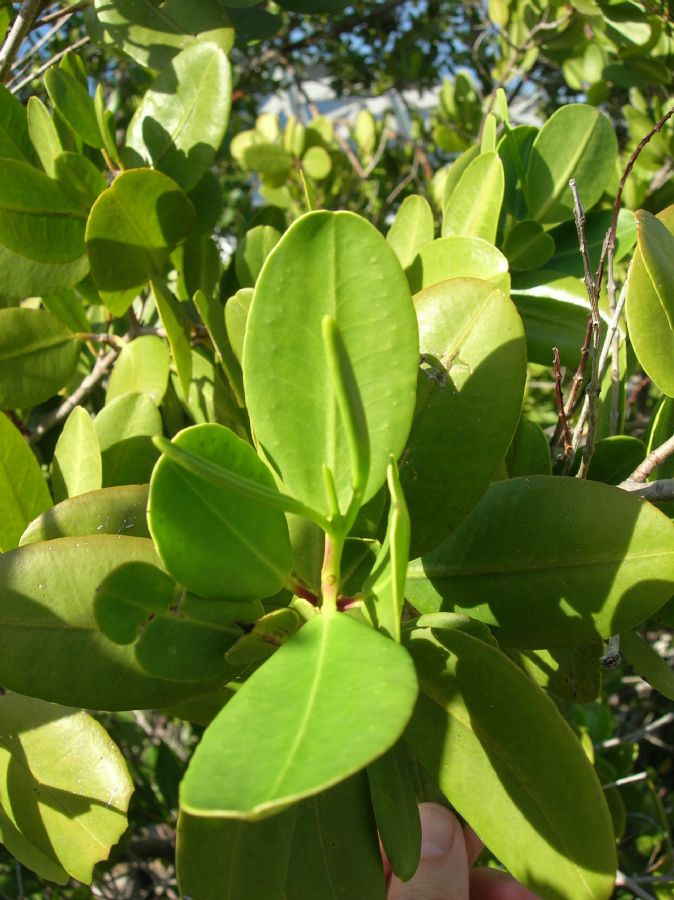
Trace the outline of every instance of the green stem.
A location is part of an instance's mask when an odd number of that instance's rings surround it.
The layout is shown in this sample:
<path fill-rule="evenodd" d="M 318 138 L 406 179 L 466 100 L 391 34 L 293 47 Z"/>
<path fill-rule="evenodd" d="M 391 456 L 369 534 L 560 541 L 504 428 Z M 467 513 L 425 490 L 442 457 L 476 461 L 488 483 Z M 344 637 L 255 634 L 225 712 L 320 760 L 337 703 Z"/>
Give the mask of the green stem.
<path fill-rule="evenodd" d="M 326 534 L 324 558 L 321 576 L 322 611 L 328 615 L 337 612 L 337 604 L 341 575 L 341 561 L 344 544 L 344 535 L 330 535 Z"/>

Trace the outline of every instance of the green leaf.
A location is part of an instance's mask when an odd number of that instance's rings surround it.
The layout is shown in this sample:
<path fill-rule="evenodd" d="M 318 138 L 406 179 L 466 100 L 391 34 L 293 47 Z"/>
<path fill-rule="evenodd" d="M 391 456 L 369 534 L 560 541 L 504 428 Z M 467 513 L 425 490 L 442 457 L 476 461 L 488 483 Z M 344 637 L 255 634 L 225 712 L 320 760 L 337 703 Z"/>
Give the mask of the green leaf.
<path fill-rule="evenodd" d="M 415 416 L 408 443 L 400 462 L 400 475 L 412 522 L 412 558 L 436 546 L 465 516 L 484 494 L 498 464 L 503 460 L 519 420 L 526 374 L 525 344 L 522 326 L 513 303 L 498 289 L 487 282 L 474 279 L 446 280 L 415 295 L 423 363 L 419 377 Z"/>
<path fill-rule="evenodd" d="M 327 150 L 320 146 L 311 146 L 304 154 L 302 158 L 302 170 L 309 178 L 320 181 L 326 179 L 330 174 L 332 170 L 332 160 Z"/>
<path fill-rule="evenodd" d="M 637 674 L 643 678 L 647 683 L 666 698 L 674 701 L 674 670 L 647 641 L 636 632 L 627 631 L 620 634 L 620 647 Z"/>
<path fill-rule="evenodd" d="M 311 212 L 292 225 L 267 259 L 259 278 L 247 323 L 243 365 L 246 400 L 257 439 L 292 494 L 308 505 L 329 515 L 331 508 L 324 486 L 323 467 L 327 464 L 334 474 L 340 506 L 346 507 L 352 495 L 350 454 L 346 434 L 339 424 L 337 403 L 323 346 L 321 322 L 325 314 L 333 316 L 343 336 L 365 411 L 371 446 L 370 475 L 363 503 L 373 496 L 384 481 L 389 454 L 399 455 L 406 439 L 414 406 L 414 389 L 418 359 L 417 330 L 411 298 L 397 258 L 382 236 L 368 223 L 351 213 Z M 289 393 L 286 385 L 296 382 L 300 365 L 305 390 Z"/>
<path fill-rule="evenodd" d="M 243 348 L 248 316 L 254 293 L 253 288 L 243 288 L 236 292 L 233 296 L 229 298 L 225 306 L 225 322 L 229 340 L 236 358 L 241 361 L 243 354 Z"/>
<path fill-rule="evenodd" d="M 382 754 L 397 741 L 411 713 L 417 690 L 413 667 L 405 649 L 348 616 L 338 613 L 317 615 L 307 623 L 261 667 L 255 671 L 208 728 L 191 761 L 182 784 L 181 803 L 186 812 L 202 815 L 252 819 L 264 817 L 299 799 L 313 795 L 347 778 Z M 377 729 L 370 727 L 375 717 Z"/>
<path fill-rule="evenodd" d="M 0 840 L 6 849 L 17 861 L 40 877 L 61 885 L 66 885 L 70 879 L 68 873 L 50 857 L 45 855 L 29 841 L 25 837 L 14 825 L 0 805 Z"/>
<path fill-rule="evenodd" d="M 57 503 L 66 498 L 98 490 L 102 487 L 102 462 L 98 438 L 94 424 L 89 413 L 81 406 L 76 406 L 69 415 L 56 445 L 52 466 L 52 487 Z"/>
<path fill-rule="evenodd" d="M 646 455 L 646 447 L 640 439 L 629 435 L 613 435 L 596 442 L 587 475 L 589 479 L 610 484 L 618 485 L 630 475 L 644 459 Z"/>
<path fill-rule="evenodd" d="M 291 843 L 293 838 L 296 808 L 291 809 L 259 822 L 253 822 L 192 816 L 181 810 L 178 821 L 177 833 L 176 860 L 178 879 L 182 894 L 197 900 L 230 900 L 259 897 L 265 900 L 286 900 L 284 889 Z"/>
<path fill-rule="evenodd" d="M 370 900 L 386 900 L 386 887 L 378 838 L 365 773 L 361 772 L 329 790 L 303 801 L 298 807 L 285 890 L 286 900 L 314 900 L 318 897 L 334 900 L 351 900 L 357 896 Z"/>
<path fill-rule="evenodd" d="M 402 746 L 399 742 L 382 756 L 367 767 L 367 774 L 378 831 L 384 851 L 394 873 L 403 881 L 409 880 L 415 872 L 419 864 L 421 849 L 421 828 L 416 793 L 410 771 L 410 763 Z"/>
<path fill-rule="evenodd" d="M 58 155 L 55 160 L 55 177 L 65 193 L 73 199 L 87 215 L 97 198 L 106 189 L 107 184 L 102 174 L 88 158 L 78 153 L 64 152 Z"/>
<path fill-rule="evenodd" d="M 46 311 L 20 308 L 0 309 L 0 409 L 15 409 L 34 406 L 50 398 L 66 384 L 74 373 L 79 355 L 79 343 L 68 328 Z"/>
<path fill-rule="evenodd" d="M 539 223 L 532 220 L 526 220 L 515 224 L 508 234 L 504 243 L 503 252 L 507 256 L 510 269 L 515 272 L 541 268 L 548 262 L 555 252 L 555 244 L 552 238 Z"/>
<path fill-rule="evenodd" d="M 124 172 L 116 178 L 111 187 L 102 193 L 92 208 L 87 224 L 86 237 L 87 249 L 94 279 L 105 301 L 105 294 L 142 288 L 151 276 L 161 276 L 168 260 L 170 251 L 189 235 L 194 221 L 194 207 L 176 183 L 162 173 L 147 169 L 136 169 Z"/>
<path fill-rule="evenodd" d="M 184 393 L 188 393 L 192 376 L 191 337 L 191 322 L 185 309 L 169 289 L 163 281 L 152 278 L 151 282 L 152 294 L 169 342 L 180 382 Z"/>
<path fill-rule="evenodd" d="M 161 338 L 151 335 L 143 335 L 125 344 L 112 369 L 106 391 L 106 404 L 126 393 L 144 393 L 159 407 L 168 386 L 170 360 L 167 345 Z"/>
<path fill-rule="evenodd" d="M 652 416 L 647 436 L 646 454 L 648 454 L 667 440 L 674 432 L 674 399 L 664 396 L 658 404 Z M 674 476 L 674 458 L 670 457 L 652 471 L 649 481 L 665 478 L 670 478 Z"/>
<path fill-rule="evenodd" d="M 462 236 L 480 238 L 494 244 L 504 192 L 504 173 L 502 163 L 498 153 L 494 150 L 482 153 L 469 163 L 449 196 L 445 195 L 443 210 L 442 236 Z"/>
<path fill-rule="evenodd" d="M 637 234 L 638 248 L 633 257 L 627 283 L 626 314 L 630 338 L 639 361 L 648 375 L 665 394 L 674 397 L 674 379 L 671 362 L 674 351 L 674 269 L 670 255 L 674 246 L 674 207 L 669 207 L 656 218 L 644 210 L 637 212 Z"/>
<path fill-rule="evenodd" d="M 568 222 L 548 232 L 555 244 L 555 254 L 549 264 L 551 270 L 580 278 L 584 276 L 583 262 L 579 247 L 577 230 L 574 222 Z M 611 209 L 593 211 L 587 214 L 585 226 L 585 230 L 592 272 L 596 271 L 604 240 L 611 224 L 613 213 Z M 623 208 L 619 212 L 614 262 L 622 260 L 633 247 L 636 240 L 636 226 L 633 211 Z"/>
<path fill-rule="evenodd" d="M 198 292 L 203 292 L 208 298 L 213 298 L 218 287 L 223 268 L 220 253 L 212 237 L 206 234 L 194 234 L 182 245 L 174 255 L 176 266 L 182 277 L 178 290 L 180 295 L 191 298 Z"/>
<path fill-rule="evenodd" d="M 281 234 L 273 227 L 269 225 L 259 225 L 246 232 L 236 251 L 234 259 L 234 265 L 237 279 L 242 288 L 254 287 L 263 265 L 268 255 L 281 238 Z"/>
<path fill-rule="evenodd" d="M 187 47 L 175 56 L 144 95 L 132 118 L 127 131 L 125 160 L 132 164 L 137 161 L 166 173 L 187 191 L 194 187 L 213 162 L 224 137 L 228 122 L 231 103 L 231 72 L 226 53 L 216 44 L 199 42 Z"/>
<path fill-rule="evenodd" d="M 94 602 L 97 588 L 109 573 L 124 563 L 136 561 L 157 565 L 158 561 L 151 540 L 115 535 L 94 535 L 30 544 L 0 555 L 0 683 L 8 689 L 46 700 L 94 709 L 123 710 L 165 707 L 214 687 L 213 681 L 198 683 L 174 682 L 149 676 L 136 661 L 133 647 L 116 645 L 99 631 L 94 614 Z"/>
<path fill-rule="evenodd" d="M 17 160 L 26 163 L 30 163 L 34 160 L 28 130 L 26 109 L 4 85 L 0 85 L 0 158 Z"/>
<path fill-rule="evenodd" d="M 94 109 L 100 134 L 103 142 L 104 148 L 111 160 L 119 164 L 121 161 L 119 152 L 116 141 L 116 127 L 113 113 L 106 108 L 102 86 L 98 84 L 96 90 L 94 97 Z"/>
<path fill-rule="evenodd" d="M 78 205 L 74 203 L 55 181 L 36 168 L 15 160 L 4 160 L 0 169 L 0 244 L 9 251 L 44 264 L 56 264 L 71 263 L 79 259 L 84 253 L 84 233 L 85 217 Z"/>
<path fill-rule="evenodd" d="M 145 514 L 148 496 L 148 485 L 126 485 L 107 488 L 76 496 L 63 501 L 32 521 L 21 536 L 20 545 L 52 540 L 56 538 L 106 534 L 113 534 L 134 537 L 149 537 Z"/>
<path fill-rule="evenodd" d="M 414 606 L 424 612 L 442 608 L 462 612 L 489 624 L 502 644 L 524 648 L 548 648 L 579 645 L 598 635 L 605 638 L 639 624 L 662 606 L 674 591 L 674 525 L 658 509 L 612 486 L 572 478 L 533 476 L 496 483 L 458 529 L 434 552 L 410 565 L 406 592 Z"/>
<path fill-rule="evenodd" d="M 53 504 L 38 462 L 26 440 L 5 415 L 0 413 L 0 552 L 16 547 L 23 531 L 29 522 Z"/>
<path fill-rule="evenodd" d="M 282 512 L 265 507 L 256 501 L 208 482 L 164 457 L 157 465 L 152 477 L 148 510 L 150 529 L 160 555 L 168 570 L 181 584 L 202 597 L 233 600 L 254 599 L 273 595 L 283 587 L 292 567 L 292 557 L 286 522 Z M 184 430 L 174 440 L 175 445 L 271 491 L 277 491 L 273 477 L 252 447 L 226 428 L 215 424 L 203 424 Z"/>
<path fill-rule="evenodd" d="M 28 297 L 49 294 L 71 288 L 80 282 L 89 272 L 89 263 L 87 257 L 83 255 L 71 263 L 59 264 L 41 263 L 0 246 L 0 269 L 6 277 L 2 289 L 5 296 L 21 300 Z"/>
<path fill-rule="evenodd" d="M 462 277 L 477 278 L 488 281 L 508 294 L 510 287 L 507 258 L 490 243 L 480 238 L 451 236 L 438 239 L 424 246 L 408 270 L 408 276 L 411 289 L 414 293 L 445 280 Z"/>
<path fill-rule="evenodd" d="M 218 360 L 234 393 L 238 404 L 243 408 L 244 404 L 242 374 L 239 361 L 240 357 L 236 352 L 228 334 L 228 328 L 225 318 L 233 298 L 232 297 L 224 309 L 220 300 L 206 295 L 201 290 L 194 293 L 193 302 L 213 342 Z M 245 333 L 245 319 L 243 327 Z M 241 345 L 244 340 L 241 336 Z"/>
<path fill-rule="evenodd" d="M 42 304 L 50 313 L 61 321 L 74 332 L 80 332 L 87 333 L 91 327 L 81 298 L 74 290 L 70 289 L 42 297 Z"/>
<path fill-rule="evenodd" d="M 607 117 L 596 108 L 582 104 L 569 104 L 557 110 L 548 120 L 538 134 L 532 146 L 527 169 L 525 187 L 529 217 L 544 224 L 556 224 L 573 218 L 573 200 L 569 184 L 571 178 L 575 178 L 580 199 L 585 209 L 589 209 L 599 200 L 613 173 L 617 155 L 617 140 L 613 126 Z"/>
<path fill-rule="evenodd" d="M 48 176 L 55 177 L 55 169 L 54 165 L 56 157 L 63 151 L 61 141 L 51 115 L 44 104 L 38 97 L 33 96 L 28 99 L 27 110 L 27 120 L 30 139 L 42 166 Z"/>
<path fill-rule="evenodd" d="M 131 484 L 144 484 L 148 482 L 153 468 L 159 454 L 152 442 L 152 437 L 162 434 L 162 421 L 158 409 L 149 397 L 143 394 L 123 394 L 112 401 L 101 410 L 94 421 L 102 455 L 103 477 L 103 487 Z"/>
<path fill-rule="evenodd" d="M 522 650 L 506 649 L 507 655 L 537 684 L 556 697 L 567 703 L 591 703 L 599 697 L 601 689 L 601 671 L 600 658 L 604 650 L 604 643 L 597 638 L 586 644 L 571 648 L 555 648 L 551 650 Z"/>
<path fill-rule="evenodd" d="M 97 721 L 82 711 L 53 705 L 39 700 L 8 693 L 0 698 L 0 720 L 3 726 L 0 741 L 0 804 L 10 820 L 32 844 L 74 878 L 88 884 L 92 881 L 94 864 L 107 857 L 127 827 L 126 814 L 133 787 L 123 756 Z"/>
<path fill-rule="evenodd" d="M 412 195 L 405 198 L 397 211 L 386 237 L 387 241 L 395 252 L 403 268 L 408 268 L 423 247 L 434 239 L 434 224 L 433 213 L 427 200 L 419 195 Z"/>
<path fill-rule="evenodd" d="M 302 620 L 294 609 L 287 607 L 273 610 L 260 618 L 249 631 L 242 635 L 226 653 L 226 660 L 233 665 L 247 665 L 260 662 L 270 656 L 298 630 Z"/>
<path fill-rule="evenodd" d="M 80 81 L 67 71 L 60 67 L 51 66 L 45 74 L 45 86 L 54 107 L 80 136 L 86 145 L 96 148 L 101 148 L 103 144 L 94 107 L 94 101 Z"/>
<path fill-rule="evenodd" d="M 275 179 L 284 179 L 289 175 L 294 163 L 293 157 L 279 145 L 265 142 L 255 142 L 246 147 L 243 152 L 243 164 L 245 168 Z"/>
<path fill-rule="evenodd" d="M 538 424 L 522 415 L 516 431 L 506 456 L 506 464 L 508 479 L 527 475 L 552 475 L 550 448 L 546 434 Z"/>
<path fill-rule="evenodd" d="M 443 631 L 439 644 L 416 631 L 409 645 L 419 674 L 420 698 L 405 736 L 416 757 L 438 784 L 459 814 L 465 818 L 509 871 L 530 890 L 551 900 L 569 899 L 606 900 L 612 895 L 616 865 L 612 823 L 599 781 L 579 742 L 550 699 L 500 651 L 461 631 Z"/>

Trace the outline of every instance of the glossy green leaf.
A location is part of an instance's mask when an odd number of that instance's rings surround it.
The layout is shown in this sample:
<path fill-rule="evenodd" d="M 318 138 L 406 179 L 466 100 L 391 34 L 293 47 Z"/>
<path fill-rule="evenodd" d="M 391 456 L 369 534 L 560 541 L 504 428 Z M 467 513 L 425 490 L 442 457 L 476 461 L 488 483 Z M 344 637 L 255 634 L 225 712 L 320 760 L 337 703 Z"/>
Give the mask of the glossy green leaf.
<path fill-rule="evenodd" d="M 4 85 L 0 85 L 0 159 L 14 159 L 26 163 L 31 163 L 33 156 L 28 130 L 26 109 Z"/>
<path fill-rule="evenodd" d="M 442 236 L 462 236 L 480 238 L 494 244 L 504 192 L 504 175 L 502 162 L 496 151 L 482 152 L 468 165 L 451 193 L 444 196 Z"/>
<path fill-rule="evenodd" d="M 130 122 L 127 132 L 125 157 L 128 162 L 151 166 L 166 173 L 187 191 L 194 187 L 211 165 L 222 142 L 227 127 L 231 102 L 231 75 L 229 62 L 225 53 L 217 44 L 200 42 L 187 47 L 175 56 L 144 95 Z"/>
<path fill-rule="evenodd" d="M 5 277 L 2 290 L 5 296 L 21 300 L 27 297 L 49 294 L 74 287 L 86 276 L 89 270 L 89 263 L 85 254 L 70 263 L 58 264 L 41 263 L 0 246 L 0 269 Z"/>
<path fill-rule="evenodd" d="M 97 433 L 90 415 L 82 406 L 76 406 L 68 416 L 55 448 L 51 474 L 54 497 L 57 503 L 67 498 L 93 491 L 99 490 L 102 486 L 102 468 L 101 453 Z"/>
<path fill-rule="evenodd" d="M 596 108 L 582 104 L 569 104 L 560 108 L 548 119 L 534 141 L 528 163 L 525 186 L 529 217 L 544 224 L 563 222 L 573 218 L 573 200 L 568 181 L 575 178 L 580 199 L 585 209 L 590 209 L 600 198 L 613 172 L 617 154 L 617 141 L 613 126 L 607 117 Z"/>
<path fill-rule="evenodd" d="M 281 238 L 281 234 L 273 227 L 269 225 L 258 225 L 247 232 L 238 246 L 234 258 L 234 264 L 237 279 L 242 288 L 254 287 L 263 265 L 268 255 Z"/>
<path fill-rule="evenodd" d="M 547 436 L 539 425 L 525 416 L 521 416 L 518 426 L 506 456 L 506 465 L 508 477 L 513 478 L 528 475 L 551 475 L 551 455 Z"/>
<path fill-rule="evenodd" d="M 148 512 L 150 529 L 160 554 L 168 570 L 179 582 L 198 595 L 209 598 L 239 600 L 271 596 L 283 587 L 292 567 L 292 557 L 286 522 L 282 513 L 208 482 L 163 457 L 152 475 Z M 176 445 L 272 491 L 276 490 L 273 476 L 259 459 L 253 448 L 227 429 L 215 424 L 206 424 L 187 429 L 173 439 Z"/>
<path fill-rule="evenodd" d="M 438 239 L 424 246 L 407 271 L 411 290 L 416 293 L 441 281 L 460 277 L 479 278 L 490 282 L 507 293 L 510 288 L 510 279 L 507 260 L 500 251 L 488 242 L 480 238 L 451 236 Z"/>
<path fill-rule="evenodd" d="M 182 893 L 196 900 L 234 900 L 258 897 L 268 900 L 286 900 L 284 889 L 291 843 L 293 838 L 296 807 L 259 822 L 253 822 L 192 816 L 181 810 L 178 821 L 176 859 L 178 879 Z"/>
<path fill-rule="evenodd" d="M 402 881 L 409 880 L 415 872 L 419 864 L 421 849 L 421 827 L 416 795 L 408 758 L 402 746 L 399 742 L 382 756 L 367 767 L 367 774 L 377 828 L 383 848 L 392 870 Z"/>
<path fill-rule="evenodd" d="M 194 219 L 194 209 L 190 201 L 174 181 L 162 173 L 147 169 L 136 169 L 121 173 L 94 204 L 87 223 L 86 236 L 87 250 L 94 278 L 104 300 L 106 292 L 118 292 L 141 288 L 151 276 L 160 276 L 168 260 L 169 252 L 190 233 Z"/>
<path fill-rule="evenodd" d="M 618 485 L 630 475 L 644 459 L 646 455 L 646 448 L 643 442 L 637 438 L 629 435 L 614 435 L 597 441 L 588 470 L 587 477 L 592 480 L 599 481 L 609 484 Z"/>
<path fill-rule="evenodd" d="M 620 648 L 635 671 L 641 677 L 658 692 L 670 700 L 674 700 L 674 671 L 668 663 L 645 639 L 635 632 L 625 631 L 620 636 Z"/>
<path fill-rule="evenodd" d="M 158 409 L 146 394 L 128 394 L 120 395 L 103 408 L 94 421 L 102 455 L 103 477 L 103 487 L 131 484 L 143 484 L 148 483 L 153 466 L 159 455 L 151 439 L 162 433 L 162 421 Z"/>
<path fill-rule="evenodd" d="M 457 159 L 445 170 L 446 174 L 441 195 L 438 199 L 438 205 L 444 210 L 450 197 L 465 171 L 471 163 L 479 154 L 479 147 L 476 145 L 467 149 L 457 157 Z"/>
<path fill-rule="evenodd" d="M 80 205 L 81 209 L 87 214 L 98 197 L 106 188 L 107 184 L 102 174 L 88 158 L 78 153 L 62 152 L 56 157 L 54 166 L 56 178 L 64 192 Z"/>
<path fill-rule="evenodd" d="M 248 316 L 254 293 L 253 288 L 243 288 L 230 298 L 225 305 L 225 322 L 228 336 L 233 350 L 238 360 L 241 361 L 243 354 L 243 348 Z"/>
<path fill-rule="evenodd" d="M 365 773 L 361 772 L 327 791 L 305 800 L 298 806 L 285 890 L 286 900 L 313 900 L 318 897 L 340 900 L 362 897 L 371 900 L 386 900 L 386 888 L 379 844 Z"/>
<path fill-rule="evenodd" d="M 548 648 L 579 645 L 597 635 L 605 638 L 639 624 L 662 606 L 674 591 L 674 525 L 659 510 L 614 487 L 572 478 L 534 476 L 495 483 L 464 523 L 435 552 L 412 564 L 408 572 L 407 593 L 414 606 L 424 612 L 442 608 L 464 613 L 488 623 L 503 644 L 525 648 Z"/>
<path fill-rule="evenodd" d="M 539 129 L 529 125 L 522 125 L 506 129 L 497 146 L 498 152 L 502 160 L 504 168 L 505 187 L 503 203 L 503 210 L 518 220 L 525 219 L 527 215 L 526 206 L 523 190 L 526 177 L 526 170 L 533 143 L 538 133 Z"/>
<path fill-rule="evenodd" d="M 273 610 L 260 618 L 253 627 L 240 637 L 236 642 L 226 653 L 226 660 L 233 665 L 248 665 L 265 659 L 271 655 L 297 631 L 301 623 L 301 618 L 294 609 L 286 607 Z"/>
<path fill-rule="evenodd" d="M 571 648 L 555 648 L 551 650 L 517 650 L 510 648 L 506 652 L 535 683 L 566 703 L 589 703 L 598 699 L 601 689 L 601 670 L 600 658 L 604 650 L 604 643 L 598 638 L 580 646 Z"/>
<path fill-rule="evenodd" d="M 637 234 L 638 248 L 633 257 L 629 272 L 627 286 L 626 314 L 630 338 L 639 362 L 649 376 L 666 395 L 674 397 L 674 377 L 671 363 L 674 352 L 674 266 L 671 255 L 674 244 L 674 206 L 670 206 L 656 217 L 641 209 L 637 214 Z"/>
<path fill-rule="evenodd" d="M 404 269 L 410 266 L 422 248 L 434 239 L 434 224 L 433 213 L 427 200 L 419 195 L 412 195 L 405 198 L 397 211 L 386 237 L 387 241 L 395 252 Z"/>
<path fill-rule="evenodd" d="M 148 496 L 148 485 L 126 485 L 108 488 L 70 498 L 61 502 L 33 520 L 21 536 L 20 545 L 52 540 L 56 538 L 106 534 L 114 534 L 135 537 L 149 537 L 145 513 Z"/>
<path fill-rule="evenodd" d="M 201 290 L 194 293 L 193 302 L 213 342 L 218 359 L 240 406 L 244 406 L 242 373 L 240 366 L 240 356 L 236 352 L 229 336 L 226 321 L 227 310 L 233 298 L 232 297 L 224 309 L 220 300 L 206 295 Z M 242 334 L 240 347 L 244 339 Z M 252 301 L 252 290 L 249 297 Z M 245 319 L 243 325 L 245 333 Z"/>
<path fill-rule="evenodd" d="M 86 145 L 96 148 L 101 148 L 103 144 L 94 107 L 94 101 L 80 81 L 62 67 L 51 66 L 45 74 L 45 86 L 54 107 L 80 136 Z"/>
<path fill-rule="evenodd" d="M 152 294 L 163 325 L 165 329 L 180 382 L 184 393 L 188 393 L 192 375 L 191 336 L 191 322 L 185 309 L 164 282 L 153 278 L 151 282 Z"/>
<path fill-rule="evenodd" d="M 401 482 L 412 520 L 412 544 L 410 553 L 413 558 L 437 545 L 465 517 L 487 488 L 495 470 L 507 452 L 519 420 L 525 381 L 525 344 L 522 326 L 513 303 L 499 290 L 487 282 L 474 279 L 454 279 L 439 283 L 415 295 L 423 363 L 418 382 L 416 411 L 410 436 L 400 463 Z"/>
<path fill-rule="evenodd" d="M 20 308 L 0 309 L 0 409 L 14 409 L 33 406 L 53 396 L 68 382 L 75 370 L 79 354 L 79 343 L 66 326 L 46 311 Z M 0 253 L 0 266 L 3 259 Z"/>
<path fill-rule="evenodd" d="M 399 456 L 409 429 L 414 405 L 414 389 L 418 359 L 417 330 L 412 303 L 402 269 L 392 249 L 371 225 L 350 212 L 316 212 L 307 214 L 290 227 L 266 261 L 257 285 L 247 324 L 243 366 L 246 399 L 256 437 L 294 497 L 327 514 L 332 509 L 325 489 L 323 465 L 329 466 L 334 476 L 340 505 L 345 507 L 351 500 L 351 465 L 347 438 L 341 423 L 323 345 L 321 325 L 324 314 L 332 315 L 342 334 L 364 407 L 371 444 L 370 475 L 363 502 L 373 496 L 384 481 L 389 454 Z M 288 394 L 287 385 L 295 382 L 301 360 L 305 390 Z"/>
<path fill-rule="evenodd" d="M 652 417 L 647 437 L 646 453 L 650 453 L 668 439 L 674 432 L 674 399 L 664 396 L 657 406 Z M 654 469 L 649 479 L 651 480 L 674 477 L 674 458 L 670 457 Z"/>
<path fill-rule="evenodd" d="M 411 713 L 417 690 L 413 666 L 405 650 L 370 628 L 340 613 L 317 615 L 248 679 L 205 732 L 182 783 L 181 806 L 188 812 L 202 815 L 254 819 L 271 814 L 296 800 L 313 795 L 347 778 L 385 752 L 398 739 Z M 374 718 L 378 728 L 370 728 Z"/>
<path fill-rule="evenodd" d="M 164 707 L 213 688 L 213 682 L 196 683 L 174 682 L 149 676 L 136 661 L 133 647 L 117 645 L 104 636 L 97 626 L 94 614 L 96 589 L 110 572 L 124 563 L 136 561 L 157 565 L 158 561 L 151 540 L 116 535 L 65 538 L 23 546 L 0 556 L 0 681 L 7 689 L 46 700 L 94 709 L 123 710 Z"/>
<path fill-rule="evenodd" d="M 539 223 L 532 220 L 526 220 L 517 223 L 509 232 L 504 243 L 503 251 L 507 258 L 512 271 L 522 271 L 542 268 L 555 253 L 555 242 Z"/>
<path fill-rule="evenodd" d="M 55 174 L 54 162 L 56 158 L 63 150 L 59 136 L 51 115 L 44 104 L 38 97 L 33 96 L 28 99 L 27 110 L 28 131 L 31 142 L 46 174 L 53 178 Z"/>
<path fill-rule="evenodd" d="M 0 413 L 0 552 L 16 547 L 23 531 L 28 523 L 53 504 L 40 466 L 27 441 L 6 416 Z"/>
<path fill-rule="evenodd" d="M 443 631 L 441 645 L 417 631 L 409 645 L 420 679 L 420 699 L 405 735 L 411 749 L 454 806 L 514 876 L 537 895 L 556 900 L 608 900 L 613 891 L 616 863 L 613 830 L 610 815 L 597 776 L 571 729 L 559 713 L 554 703 L 497 649 L 461 631 Z"/>
<path fill-rule="evenodd" d="M 107 386 L 106 404 L 126 393 L 144 393 L 159 407 L 167 389 L 170 363 L 167 345 L 161 338 L 151 335 L 143 335 L 125 344 L 113 367 Z"/>
<path fill-rule="evenodd" d="M 94 864 L 105 858 L 127 827 L 126 814 L 133 787 L 123 756 L 98 722 L 82 711 L 57 706 L 43 701 L 8 693 L 0 698 L 0 719 L 3 733 L 0 739 L 0 803 L 9 819 L 34 846 L 79 881 L 91 884 Z"/>
<path fill-rule="evenodd" d="M 53 265 L 71 263 L 79 259 L 84 254 L 84 234 L 85 216 L 80 209 L 65 193 L 57 183 L 40 170 L 21 162 L 13 160 L 3 160 L 0 170 L 0 245 L 10 251 L 40 263 Z"/>

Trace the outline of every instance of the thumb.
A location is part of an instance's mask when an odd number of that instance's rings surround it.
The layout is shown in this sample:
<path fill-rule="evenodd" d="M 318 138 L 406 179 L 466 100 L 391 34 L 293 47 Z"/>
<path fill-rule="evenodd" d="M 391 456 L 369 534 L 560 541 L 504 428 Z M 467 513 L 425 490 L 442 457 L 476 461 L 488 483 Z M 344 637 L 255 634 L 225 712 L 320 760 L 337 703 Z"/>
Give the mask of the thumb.
<path fill-rule="evenodd" d="M 445 808 L 436 804 L 426 803 L 419 806 L 422 830 L 421 860 L 417 871 L 411 880 L 405 883 L 392 876 L 387 900 L 469 900 L 468 863 L 461 825 L 453 814 Z"/>

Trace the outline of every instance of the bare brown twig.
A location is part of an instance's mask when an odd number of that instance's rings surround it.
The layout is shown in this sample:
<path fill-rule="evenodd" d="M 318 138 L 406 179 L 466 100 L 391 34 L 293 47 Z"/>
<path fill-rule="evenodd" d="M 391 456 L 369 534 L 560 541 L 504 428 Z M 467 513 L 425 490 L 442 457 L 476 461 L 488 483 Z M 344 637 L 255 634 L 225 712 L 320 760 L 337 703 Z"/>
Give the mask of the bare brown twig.
<path fill-rule="evenodd" d="M 565 411 L 562 389 L 562 377 L 559 351 L 557 347 L 553 347 L 553 358 L 555 381 L 555 395 L 557 404 L 558 416 L 558 428 L 560 428 L 563 438 L 563 448 L 564 460 L 567 460 L 572 450 L 571 437 L 568 422 Z"/>
<path fill-rule="evenodd" d="M 5 82 L 10 71 L 13 62 L 25 38 L 33 26 L 44 5 L 44 0 L 24 0 L 0 51 L 0 82 Z"/>
<path fill-rule="evenodd" d="M 674 435 L 650 452 L 640 465 L 634 470 L 626 481 L 636 482 L 641 483 L 645 482 L 655 469 L 674 454 Z"/>

